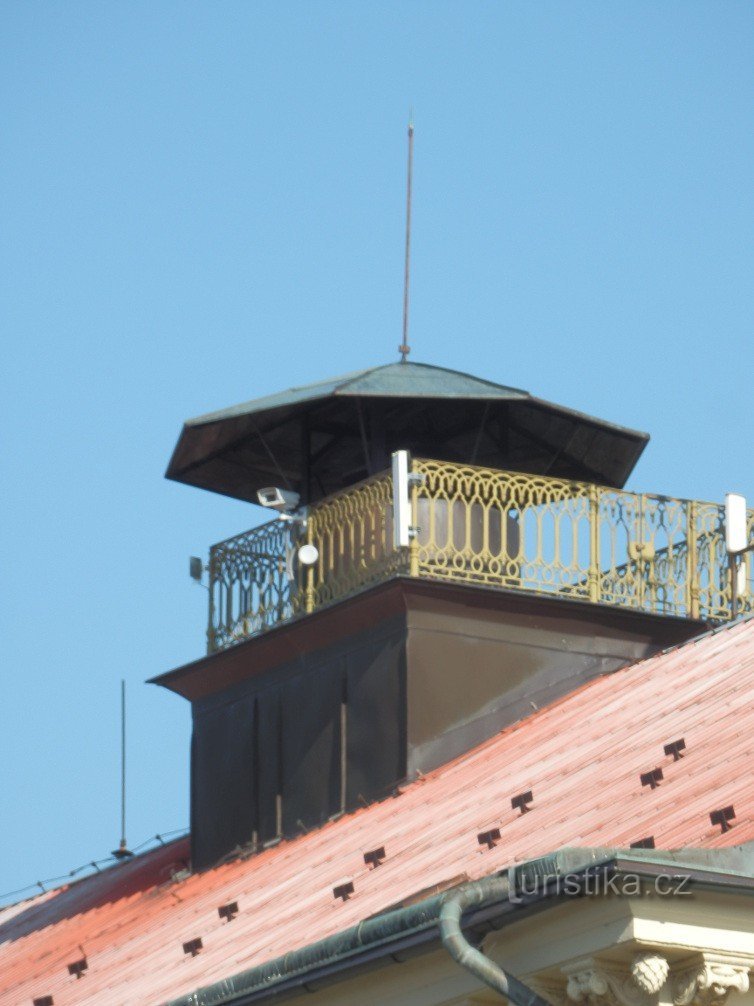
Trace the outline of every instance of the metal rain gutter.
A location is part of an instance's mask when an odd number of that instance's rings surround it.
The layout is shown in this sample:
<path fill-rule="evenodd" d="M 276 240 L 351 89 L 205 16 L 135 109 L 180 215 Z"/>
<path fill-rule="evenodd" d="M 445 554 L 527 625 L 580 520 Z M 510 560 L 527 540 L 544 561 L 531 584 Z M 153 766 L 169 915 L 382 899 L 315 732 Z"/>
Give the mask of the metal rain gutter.
<path fill-rule="evenodd" d="M 242 972 L 172 1000 L 163 1006 L 244 1006 L 295 987 L 299 988 L 330 973 L 381 955 L 380 951 L 395 952 L 395 944 L 399 942 L 404 946 L 427 933 L 434 937 L 443 896 L 437 895 L 415 905 L 368 919 L 335 935 Z"/>
<path fill-rule="evenodd" d="M 482 981 L 509 997 L 518 1006 L 550 1006 L 546 1002 L 469 945 L 460 929 L 461 914 L 469 908 L 479 909 L 505 901 L 508 889 L 508 875 L 494 876 L 444 892 L 411 906 L 368 919 L 335 935 L 172 1000 L 163 1006 L 245 1006 L 303 988 L 313 991 L 311 985 L 338 972 L 364 965 L 379 958 L 433 942 L 440 936 L 454 958 Z M 515 997 L 519 989 L 522 997 Z"/>
<path fill-rule="evenodd" d="M 754 842 L 746 846 L 715 851 L 693 850 L 674 852 L 609 848 L 568 848 L 518 865 L 502 874 L 496 874 L 435 895 L 416 904 L 372 917 L 339 933 L 166 1002 L 162 1006 L 247 1006 L 300 991 L 317 991 L 317 987 L 345 971 L 365 967 L 387 957 L 423 949 L 440 939 L 453 958 L 481 981 L 519 1006 L 549 1006 L 538 995 L 473 947 L 463 935 L 462 924 L 473 926 L 559 896 L 557 880 L 566 875 L 585 875 L 596 869 L 653 873 L 658 869 L 684 869 L 698 882 L 754 889 Z M 539 879 L 538 894 L 512 900 L 508 896 L 521 885 L 530 886 L 532 878 Z"/>

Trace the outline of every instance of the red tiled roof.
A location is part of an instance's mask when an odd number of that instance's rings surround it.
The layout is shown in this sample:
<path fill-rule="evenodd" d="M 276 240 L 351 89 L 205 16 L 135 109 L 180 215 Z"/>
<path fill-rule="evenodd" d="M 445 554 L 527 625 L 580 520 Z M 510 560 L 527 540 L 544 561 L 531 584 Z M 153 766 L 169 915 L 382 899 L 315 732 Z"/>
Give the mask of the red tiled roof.
<path fill-rule="evenodd" d="M 754 839 L 754 621 L 749 619 L 592 682 L 424 778 L 405 786 L 399 795 L 349 815 L 297 839 L 177 882 L 169 880 L 172 864 L 187 854 L 184 840 L 66 888 L 0 913 L 0 1005 L 17 1006 L 52 994 L 55 1006 L 155 1004 L 335 933 L 420 891 L 463 874 L 473 879 L 564 846 L 627 845 L 653 834 L 659 848 L 687 846 L 722 847 Z M 726 834 L 710 823 L 710 812 L 732 803 L 737 817 Z M 523 815 L 511 808 L 511 796 L 533 790 L 532 811 Z M 364 864 L 363 853 L 384 845 L 385 862 L 372 871 Z M 79 981 L 68 974 L 67 965 L 80 958 L 83 946 L 89 969 Z M 477 834 L 498 827 L 502 838 L 492 849 L 478 845 Z M 230 923 L 219 920 L 218 906 L 237 900 L 240 914 Z M 665 776 L 656 789 L 641 785 L 640 776 L 660 766 Z M 684 738 L 684 757 L 677 761 L 663 753 L 664 744 Z M 334 886 L 352 880 L 355 894 L 345 902 L 333 897 Z M 204 948 L 196 958 L 183 954 L 183 943 L 199 936 Z"/>

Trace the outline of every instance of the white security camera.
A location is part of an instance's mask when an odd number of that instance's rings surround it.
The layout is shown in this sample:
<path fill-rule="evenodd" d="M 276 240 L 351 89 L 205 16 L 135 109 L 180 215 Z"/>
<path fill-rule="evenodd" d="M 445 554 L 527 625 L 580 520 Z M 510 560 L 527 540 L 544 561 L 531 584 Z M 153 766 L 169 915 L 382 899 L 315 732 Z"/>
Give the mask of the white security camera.
<path fill-rule="evenodd" d="M 273 509 L 281 513 L 289 513 L 296 510 L 300 501 L 300 497 L 298 493 L 277 487 L 266 487 L 258 491 L 257 495 L 260 505 Z"/>

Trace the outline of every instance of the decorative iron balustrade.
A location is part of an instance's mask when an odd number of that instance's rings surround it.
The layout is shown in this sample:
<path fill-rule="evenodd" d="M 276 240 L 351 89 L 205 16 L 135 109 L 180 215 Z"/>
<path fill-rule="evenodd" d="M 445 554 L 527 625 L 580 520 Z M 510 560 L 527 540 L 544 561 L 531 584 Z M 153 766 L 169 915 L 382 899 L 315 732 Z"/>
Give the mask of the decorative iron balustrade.
<path fill-rule="evenodd" d="M 209 609 L 208 652 L 224 649 L 265 629 L 287 620 L 302 610 L 300 585 L 291 565 L 296 533 L 292 524 L 276 520 L 210 547 L 209 567 Z"/>
<path fill-rule="evenodd" d="M 310 510 L 305 530 L 296 522 L 276 520 L 213 546 L 210 551 L 209 574 L 210 607 L 208 633 L 209 652 L 222 649 L 303 612 L 310 612 L 406 570 L 405 556 L 392 546 L 392 481 L 389 474 L 382 474 L 357 484 L 320 502 Z M 314 566 L 305 566 L 298 561 L 298 548 L 305 543 L 314 544 L 320 557 Z"/>
<path fill-rule="evenodd" d="M 316 610 L 399 574 L 564 597 L 717 623 L 732 618 L 731 573 L 724 541 L 724 508 L 717 504 L 622 491 L 592 484 L 416 458 L 411 467 L 420 478 L 410 487 L 413 534 L 409 547 L 397 548 L 393 542 L 393 488 L 390 473 L 381 474 L 321 501 L 310 509 L 305 529 L 293 522 L 275 521 L 213 546 L 210 555 L 210 615 L 208 638 L 210 652 L 220 650 L 300 614 Z M 739 577 L 738 611 L 754 610 L 754 584 L 751 552 Z M 296 556 L 304 541 L 316 546 L 319 557 L 313 566 L 302 566 Z M 754 511 L 749 511 L 749 537 L 754 541 Z"/>

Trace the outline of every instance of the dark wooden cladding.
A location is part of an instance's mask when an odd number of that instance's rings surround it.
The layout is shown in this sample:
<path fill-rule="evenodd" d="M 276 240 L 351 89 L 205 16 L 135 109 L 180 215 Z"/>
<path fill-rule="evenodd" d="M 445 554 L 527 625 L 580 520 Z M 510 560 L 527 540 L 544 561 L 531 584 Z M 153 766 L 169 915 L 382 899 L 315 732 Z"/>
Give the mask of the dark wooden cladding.
<path fill-rule="evenodd" d="M 209 867 L 238 846 L 260 845 L 280 837 L 290 837 L 317 826 L 342 811 L 383 795 L 390 785 L 405 776 L 404 677 L 405 673 L 403 627 L 387 624 L 370 638 L 335 644 L 311 656 L 311 667 L 294 662 L 194 703 L 192 762 L 192 859 L 195 869 Z"/>
<path fill-rule="evenodd" d="M 357 806 L 361 799 L 384 795 L 394 783 L 406 776 L 406 693 L 405 633 L 401 630 L 380 644 L 369 640 L 355 652 L 347 671 L 347 726 L 345 807 L 350 808 Z M 379 709 L 395 711 L 394 715 L 377 715 Z"/>
<path fill-rule="evenodd" d="M 252 696 L 205 711 L 200 729 L 194 729 L 192 747 L 192 836 L 196 835 L 196 852 L 200 860 L 208 853 L 215 861 L 223 854 L 248 841 L 256 825 L 255 814 L 257 804 L 258 764 L 253 727 L 255 700 Z"/>
<path fill-rule="evenodd" d="M 287 682 L 282 689 L 282 832 L 287 836 L 321 823 L 342 810 L 340 777 L 341 765 L 341 724 L 340 705 L 345 673 L 344 661 L 340 659 L 310 675 L 303 675 Z"/>
<path fill-rule="evenodd" d="M 319 826 L 334 815 L 390 794 L 398 782 L 441 765 L 586 681 L 697 634 L 701 623 L 578 602 L 402 578 L 396 578 L 356 597 L 163 676 L 160 682 L 192 699 L 194 726 L 192 748 L 192 856 L 194 868 L 208 868 L 239 846 L 254 847 Z"/>
<path fill-rule="evenodd" d="M 280 689 L 269 689 L 257 695 L 255 703 L 255 734 L 257 758 L 257 804 L 253 826 L 247 832 L 243 841 L 270 839 L 279 833 L 279 806 L 282 789 L 282 717 Z M 197 716 L 196 710 L 194 719 L 196 731 Z M 200 766 L 191 766 L 198 771 Z M 211 862 L 211 857 L 204 861 Z"/>

